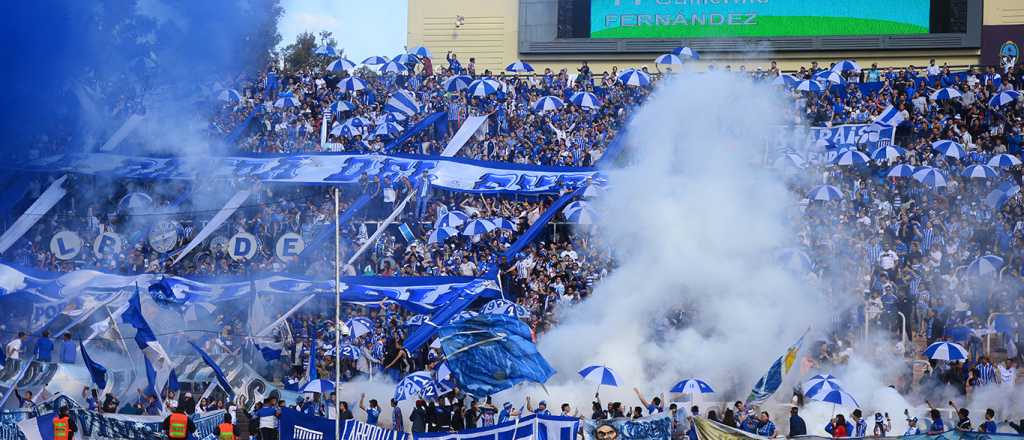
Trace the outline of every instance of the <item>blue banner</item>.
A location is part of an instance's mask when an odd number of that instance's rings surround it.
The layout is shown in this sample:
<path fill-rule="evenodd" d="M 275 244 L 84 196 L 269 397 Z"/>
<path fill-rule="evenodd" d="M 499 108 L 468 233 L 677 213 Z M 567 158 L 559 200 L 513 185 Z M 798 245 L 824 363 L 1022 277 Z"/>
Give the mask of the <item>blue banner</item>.
<path fill-rule="evenodd" d="M 161 431 L 161 426 L 164 416 L 133 416 L 118 414 L 104 414 L 75 407 L 69 411 L 69 416 L 75 419 L 78 429 L 74 436 L 76 440 L 159 440 L 166 437 Z M 25 440 L 49 440 L 53 438 L 52 420 L 56 413 L 50 412 L 37 417 L 24 420 L 17 423 L 18 430 Z M 190 416 L 196 427 L 195 440 L 210 440 L 214 438 L 217 425 L 223 421 L 224 410 L 220 410 L 198 415 Z M 18 440 L 18 437 L 8 437 L 7 434 L 12 430 L 0 429 L 0 433 L 5 434 L 0 440 Z"/>
<path fill-rule="evenodd" d="M 606 440 L 610 439 L 621 440 L 667 440 L 671 438 L 671 419 L 669 413 L 661 413 L 656 415 L 634 420 L 623 418 L 604 420 L 589 420 L 585 422 L 584 432 L 587 440 Z"/>
<path fill-rule="evenodd" d="M 518 419 L 486 427 L 449 433 L 443 432 L 413 433 L 413 440 L 429 439 L 436 440 L 511 440 L 529 438 L 540 440 L 575 440 L 578 434 L 580 422 L 579 418 L 541 415 L 529 415 Z"/>
<path fill-rule="evenodd" d="M 280 440 L 329 440 L 335 438 L 335 421 L 326 418 L 307 415 L 290 408 L 284 408 L 281 412 L 279 432 Z M 389 430 L 378 426 L 370 425 L 360 421 L 351 419 L 343 421 L 341 439 L 348 440 L 409 440 L 408 433 Z"/>

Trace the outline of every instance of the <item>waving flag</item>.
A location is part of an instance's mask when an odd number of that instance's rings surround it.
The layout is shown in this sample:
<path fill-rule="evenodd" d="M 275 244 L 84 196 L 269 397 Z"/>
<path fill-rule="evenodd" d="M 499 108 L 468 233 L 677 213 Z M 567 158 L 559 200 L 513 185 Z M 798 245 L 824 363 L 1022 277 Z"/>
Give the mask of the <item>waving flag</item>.
<path fill-rule="evenodd" d="M 92 380 L 98 388 L 102 389 L 106 388 L 107 381 L 106 378 L 107 369 L 92 359 L 87 352 L 83 342 L 80 341 L 80 348 L 83 360 Z"/>
<path fill-rule="evenodd" d="M 225 376 L 223 371 L 215 361 L 200 347 L 190 340 L 189 343 L 197 352 L 206 364 L 214 371 L 216 380 L 223 390 L 233 398 L 235 393 L 233 391 Z"/>
<path fill-rule="evenodd" d="M 120 315 L 123 322 L 130 325 L 136 329 L 136 333 L 134 339 L 138 347 L 144 355 L 148 388 L 157 399 L 162 408 L 162 402 L 159 391 L 155 388 L 157 383 L 166 383 L 170 375 L 171 363 L 170 358 L 157 339 L 152 329 L 142 313 L 140 291 L 136 284 L 135 293 L 129 300 L 127 309 Z"/>
<path fill-rule="evenodd" d="M 317 352 L 316 343 L 316 329 L 311 325 L 308 329 L 308 333 L 310 341 L 307 374 L 304 383 L 308 383 L 318 379 L 318 375 L 316 369 L 316 356 Z"/>
<path fill-rule="evenodd" d="M 888 126 L 894 127 L 899 125 L 904 119 L 899 110 L 890 104 L 875 118 L 873 122 L 875 125 Z"/>
<path fill-rule="evenodd" d="M 281 343 L 272 342 L 262 345 L 253 343 L 262 355 L 264 360 L 268 362 L 276 360 L 282 358 L 283 348 Z"/>
<path fill-rule="evenodd" d="M 163 405 L 160 391 L 156 388 L 158 372 L 147 356 L 144 359 L 147 383 L 145 390 L 145 394 L 154 396 L 157 400 L 158 406 L 162 411 Z"/>
<path fill-rule="evenodd" d="M 746 401 L 748 405 L 753 404 L 760 404 L 766 401 L 778 390 L 782 383 L 784 377 L 791 369 L 794 364 L 807 331 L 792 345 L 788 348 L 786 353 L 778 358 L 771 366 L 766 374 L 760 378 L 753 388 Z"/>

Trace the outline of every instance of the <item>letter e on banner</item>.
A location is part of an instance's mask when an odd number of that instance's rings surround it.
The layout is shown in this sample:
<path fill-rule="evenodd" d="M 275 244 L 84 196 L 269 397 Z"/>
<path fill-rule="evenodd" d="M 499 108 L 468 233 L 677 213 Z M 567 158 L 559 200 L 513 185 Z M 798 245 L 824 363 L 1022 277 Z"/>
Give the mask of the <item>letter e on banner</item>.
<path fill-rule="evenodd" d="M 228 243 L 228 252 L 231 257 L 236 260 L 243 259 L 249 259 L 255 256 L 258 247 L 258 243 L 255 236 L 246 232 L 239 232 L 230 239 Z"/>
<path fill-rule="evenodd" d="M 82 240 L 77 234 L 71 231 L 61 231 L 53 236 L 50 243 L 50 251 L 59 259 L 64 260 L 68 260 L 77 256 L 81 250 L 82 246 Z"/>
<path fill-rule="evenodd" d="M 304 249 L 304 241 L 300 235 L 294 232 L 290 232 L 282 235 L 278 240 L 275 247 L 276 255 L 278 258 L 284 261 L 298 256 Z"/>

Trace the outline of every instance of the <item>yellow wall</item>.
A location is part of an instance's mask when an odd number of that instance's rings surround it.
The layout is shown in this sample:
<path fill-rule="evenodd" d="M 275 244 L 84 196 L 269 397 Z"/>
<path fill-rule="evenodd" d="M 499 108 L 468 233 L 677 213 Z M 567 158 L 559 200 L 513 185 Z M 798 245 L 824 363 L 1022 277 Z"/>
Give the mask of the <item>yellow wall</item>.
<path fill-rule="evenodd" d="M 497 70 L 518 59 L 518 0 L 409 0 L 408 15 L 408 47 L 423 45 L 432 51 L 435 66 L 446 65 L 444 57 L 447 50 L 455 50 L 464 65 L 470 57 L 475 57 L 479 72 L 486 68 Z M 732 65 L 734 69 L 744 64 L 749 69 L 767 66 L 770 60 L 777 60 L 782 70 L 794 70 L 815 60 L 822 64 L 851 57 L 865 67 L 874 62 L 883 67 L 888 66 L 927 65 L 928 59 L 935 58 L 938 65 L 946 63 L 952 66 L 977 64 L 979 60 L 979 49 L 842 52 L 795 52 L 752 54 L 707 54 L 701 64 Z M 548 67 L 555 69 L 566 68 L 573 72 L 584 58 L 597 73 L 609 69 L 613 66 L 647 66 L 654 70 L 652 55 L 612 54 L 522 56 L 539 70 Z M 984 0 L 983 20 L 985 25 L 1024 24 L 1024 0 Z M 456 16 L 464 16 L 464 25 L 457 29 L 454 24 Z"/>

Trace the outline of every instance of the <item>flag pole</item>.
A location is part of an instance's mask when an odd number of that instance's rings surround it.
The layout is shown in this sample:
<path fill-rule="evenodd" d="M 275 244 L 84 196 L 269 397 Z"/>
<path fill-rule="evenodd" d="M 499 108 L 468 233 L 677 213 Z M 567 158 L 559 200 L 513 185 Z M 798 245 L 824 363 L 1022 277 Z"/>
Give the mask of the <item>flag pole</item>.
<path fill-rule="evenodd" d="M 339 390 L 340 384 L 340 287 L 340 234 L 339 211 L 339 190 L 336 185 L 334 189 L 335 221 L 335 324 L 334 328 L 335 336 L 335 343 L 334 347 L 335 353 L 335 397 L 334 401 L 335 409 L 335 438 L 340 440 L 340 394 Z"/>

